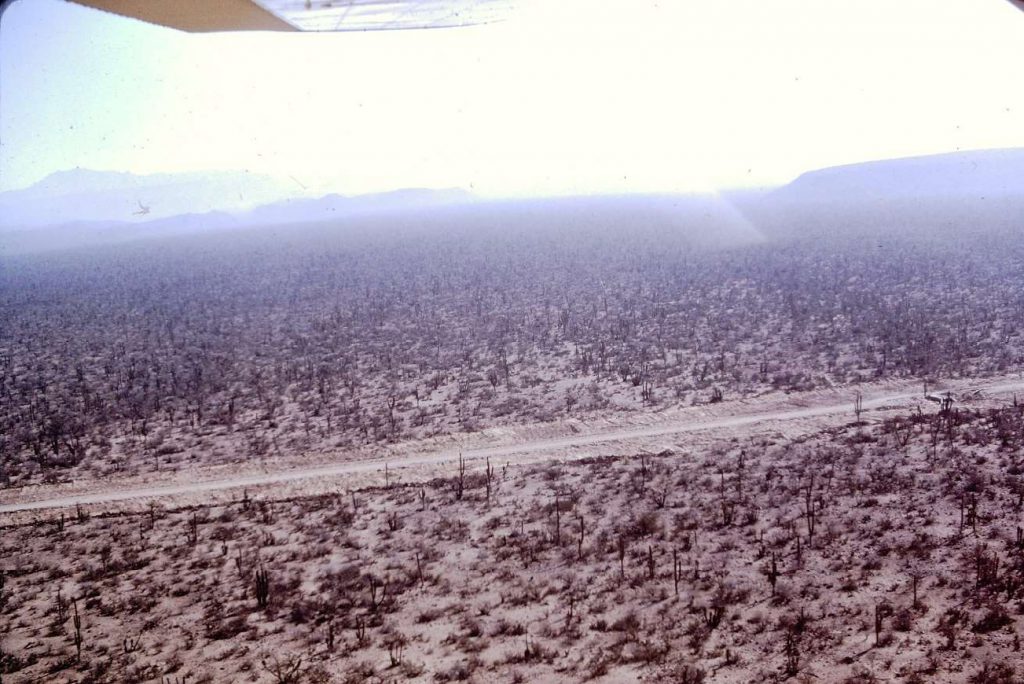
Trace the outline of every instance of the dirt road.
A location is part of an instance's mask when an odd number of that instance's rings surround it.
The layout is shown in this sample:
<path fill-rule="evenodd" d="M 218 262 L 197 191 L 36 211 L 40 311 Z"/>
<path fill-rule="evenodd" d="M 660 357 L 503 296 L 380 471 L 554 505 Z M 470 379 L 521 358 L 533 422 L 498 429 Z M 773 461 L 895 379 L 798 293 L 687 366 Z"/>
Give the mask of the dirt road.
<path fill-rule="evenodd" d="M 165 498 L 231 489 L 269 485 L 380 471 L 386 466 L 393 471 L 414 466 L 432 465 L 456 461 L 460 454 L 468 461 L 479 461 L 487 458 L 511 460 L 515 457 L 557 452 L 608 443 L 625 442 L 697 432 L 733 429 L 763 423 L 782 423 L 804 419 L 833 417 L 833 421 L 823 421 L 822 426 L 851 420 L 853 404 L 850 400 L 784 410 L 774 410 L 621 429 L 468 449 L 447 448 L 421 454 L 386 457 L 301 468 L 247 474 L 223 478 L 133 488 L 129 487 L 87 494 L 77 494 L 32 500 L 0 503 L 0 514 L 95 504 L 104 504 L 137 499 Z M 865 397 L 862 404 L 865 412 L 885 407 L 906 407 L 922 400 L 920 390 Z M 1001 395 L 1024 390 L 1024 380 L 1008 381 L 1004 378 L 991 384 L 977 383 L 953 389 L 961 395 L 979 389 L 987 396 Z M 591 455 L 584 451 L 573 457 Z"/>

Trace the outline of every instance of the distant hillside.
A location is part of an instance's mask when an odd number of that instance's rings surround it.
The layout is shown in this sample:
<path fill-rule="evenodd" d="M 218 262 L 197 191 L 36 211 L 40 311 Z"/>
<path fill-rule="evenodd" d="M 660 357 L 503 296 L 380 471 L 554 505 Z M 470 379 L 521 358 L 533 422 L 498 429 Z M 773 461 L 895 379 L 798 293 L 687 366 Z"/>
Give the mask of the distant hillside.
<path fill-rule="evenodd" d="M 864 163 L 830 168 L 805 173 L 788 185 L 748 201 L 743 206 L 744 212 L 769 235 L 790 236 L 836 231 L 868 232 L 894 230 L 970 231 L 1024 228 L 1024 149 L 977 151 Z"/>
<path fill-rule="evenodd" d="M 957 196 L 994 197 L 1024 194 L 1024 149 L 974 151 L 880 161 L 834 167 L 808 172 L 775 193 L 776 197 L 803 200 L 819 200 L 855 196 L 867 198 Z"/>
<path fill-rule="evenodd" d="M 347 196 L 332 194 L 317 198 L 294 198 L 261 206 L 244 213 L 237 214 L 239 222 L 248 225 L 269 225 L 328 221 L 343 217 L 371 213 L 401 211 L 475 202 L 477 198 L 469 192 L 459 189 L 430 189 L 413 188 L 356 196 Z"/>
<path fill-rule="evenodd" d="M 620 234 L 625 240 L 638 226 L 680 232 L 694 245 L 731 245 L 762 239 L 836 234 L 909 233 L 969 235 L 977 231 L 1024 230 L 1024 149 L 967 152 L 849 165 L 807 172 L 786 186 L 767 192 L 728 193 L 725 197 L 670 195 L 603 196 L 485 201 L 459 189 L 410 189 L 353 197 L 330 195 L 315 198 L 297 195 L 291 183 L 247 173 L 194 174 L 151 176 L 79 170 L 56 173 L 30 188 L 0 194 L 0 254 L 26 253 L 204 232 L 321 223 L 340 228 L 357 225 L 400 226 L 445 230 L 447 226 L 473 225 L 483 229 L 512 229 L 526 224 L 545 229 L 584 228 Z M 142 205 L 151 211 L 137 216 Z"/>
<path fill-rule="evenodd" d="M 129 173 L 76 169 L 54 173 L 28 188 L 0 193 L 0 253 L 23 253 L 120 242 L 139 239 L 264 225 L 305 223 L 333 220 L 342 217 L 474 201 L 472 194 L 461 190 L 406 189 L 377 194 L 349 197 L 334 194 L 321 197 L 306 196 L 295 182 L 244 172 L 165 174 L 140 176 Z"/>
<path fill-rule="evenodd" d="M 80 222 L 140 222 L 192 213 L 245 210 L 296 195 L 303 190 L 291 180 L 284 181 L 265 175 L 243 172 L 224 172 L 142 175 L 120 172 L 74 169 L 54 173 L 28 188 L 0 193 L 0 230 L 18 230 Z"/>
<path fill-rule="evenodd" d="M 661 195 L 604 196 L 483 201 L 461 191 L 410 190 L 351 198 L 332 195 L 315 200 L 290 200 L 235 214 L 215 212 L 200 215 L 192 214 L 139 223 L 93 222 L 8 232 L 0 236 L 0 254 L 12 255 L 203 233 L 247 230 L 269 226 L 281 226 L 298 235 L 300 225 L 315 225 L 318 232 L 345 230 L 393 231 L 398 234 L 414 231 L 499 231 L 510 235 L 549 230 L 576 231 L 585 235 L 627 240 L 639 229 L 649 236 L 667 232 L 693 246 L 712 247 L 736 245 L 761 240 L 761 236 L 731 204 L 715 196 L 683 196 Z"/>

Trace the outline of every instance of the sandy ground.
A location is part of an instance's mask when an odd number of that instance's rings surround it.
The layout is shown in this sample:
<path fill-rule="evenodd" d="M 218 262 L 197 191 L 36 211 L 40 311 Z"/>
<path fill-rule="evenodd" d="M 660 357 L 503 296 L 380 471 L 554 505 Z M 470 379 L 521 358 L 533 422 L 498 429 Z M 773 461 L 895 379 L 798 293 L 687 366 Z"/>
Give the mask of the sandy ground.
<path fill-rule="evenodd" d="M 191 470 L 121 479 L 82 479 L 70 484 L 30 486 L 0 493 L 0 514 L 14 514 L 84 505 L 96 510 L 111 506 L 137 508 L 155 499 L 188 502 L 230 500 L 241 491 L 273 487 L 278 494 L 299 493 L 314 494 L 395 482 L 422 481 L 449 474 L 460 456 L 477 469 L 490 458 L 495 464 L 535 462 L 539 460 L 588 458 L 601 455 L 685 450 L 707 439 L 744 435 L 767 429 L 789 437 L 848 422 L 853 416 L 854 393 L 861 392 L 864 415 L 875 419 L 920 406 L 935 406 L 924 399 L 921 387 L 917 382 L 887 382 L 848 388 L 800 393 L 771 393 L 755 399 L 695 407 L 670 408 L 654 413 L 604 416 L 585 421 L 576 420 L 486 430 L 479 433 L 408 442 L 379 449 L 268 460 L 253 466 L 197 466 Z M 975 406 L 987 398 L 999 400 L 1024 390 L 1024 380 L 1017 374 L 978 381 L 953 381 L 933 388 L 933 394 L 950 391 L 964 403 Z"/>

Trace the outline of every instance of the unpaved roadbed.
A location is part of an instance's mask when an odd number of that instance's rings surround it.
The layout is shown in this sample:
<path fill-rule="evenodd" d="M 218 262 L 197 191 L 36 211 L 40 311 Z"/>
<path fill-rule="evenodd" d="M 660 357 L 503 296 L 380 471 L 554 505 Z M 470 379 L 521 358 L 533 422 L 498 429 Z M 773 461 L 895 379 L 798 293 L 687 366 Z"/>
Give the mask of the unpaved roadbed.
<path fill-rule="evenodd" d="M 61 493 L 59 486 L 41 486 L 17 493 L 18 498 L 0 495 L 0 514 L 154 499 L 172 498 L 308 481 L 331 480 L 378 473 L 384 469 L 407 473 L 414 470 L 424 477 L 438 476 L 437 466 L 457 461 L 460 455 L 469 462 L 491 459 L 521 462 L 549 458 L 579 458 L 631 449 L 641 451 L 653 440 L 700 432 L 722 433 L 766 424 L 808 422 L 810 429 L 827 427 L 851 419 L 853 404 L 852 397 L 840 402 L 839 397 L 853 395 L 856 388 L 789 396 L 788 407 L 751 412 L 753 402 L 739 402 L 713 407 L 724 414 L 719 416 L 695 415 L 695 411 L 680 411 L 678 416 L 658 416 L 654 424 L 588 432 L 582 431 L 559 437 L 520 440 L 488 446 L 446 446 L 417 452 L 414 445 L 396 445 L 386 450 L 386 454 L 357 460 L 251 472 L 203 479 L 201 468 L 191 473 L 189 480 L 154 484 L 128 482 L 96 492 L 97 482 L 92 490 Z M 910 382 L 874 390 L 863 388 L 863 409 L 868 412 L 906 410 L 915 406 L 933 407 Z M 950 382 L 946 388 L 962 395 L 980 391 L 982 397 L 995 398 L 1024 390 L 1024 380 L 1004 377 L 983 382 Z"/>

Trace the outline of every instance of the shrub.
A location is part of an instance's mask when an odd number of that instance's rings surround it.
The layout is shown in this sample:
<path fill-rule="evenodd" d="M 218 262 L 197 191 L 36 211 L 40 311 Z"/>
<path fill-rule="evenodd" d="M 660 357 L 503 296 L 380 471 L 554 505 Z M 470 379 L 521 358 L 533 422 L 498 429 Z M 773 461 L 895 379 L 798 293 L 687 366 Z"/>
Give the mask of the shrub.
<path fill-rule="evenodd" d="M 1012 619 L 1002 605 L 994 603 L 990 604 L 982 618 L 975 623 L 972 628 L 975 633 L 983 634 L 995 631 L 1011 623 Z"/>

